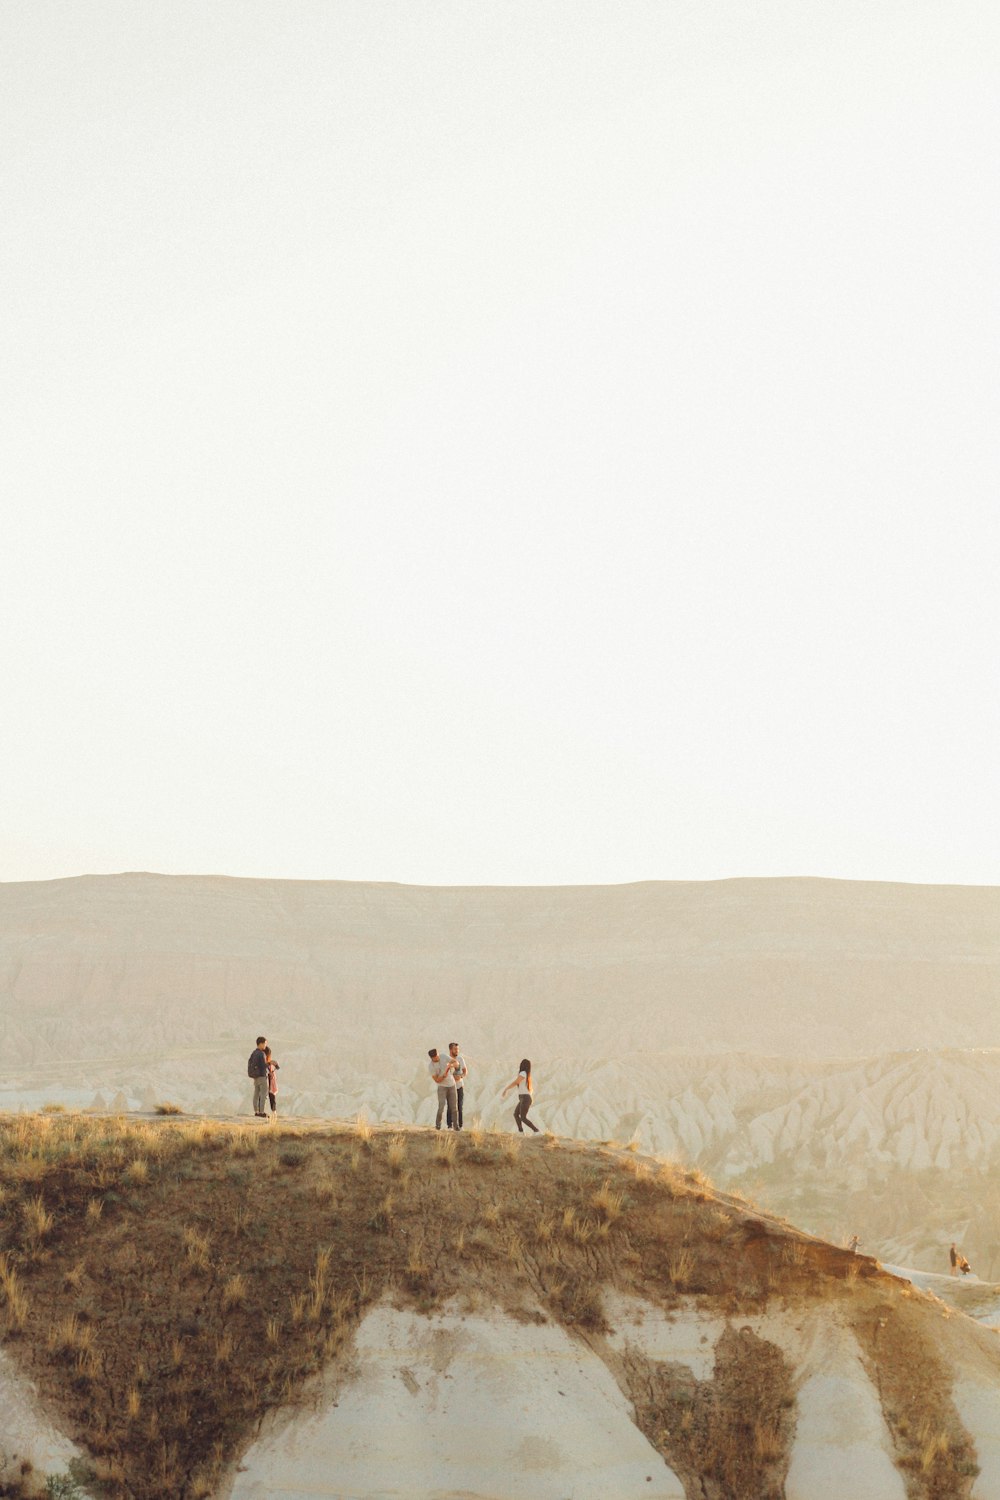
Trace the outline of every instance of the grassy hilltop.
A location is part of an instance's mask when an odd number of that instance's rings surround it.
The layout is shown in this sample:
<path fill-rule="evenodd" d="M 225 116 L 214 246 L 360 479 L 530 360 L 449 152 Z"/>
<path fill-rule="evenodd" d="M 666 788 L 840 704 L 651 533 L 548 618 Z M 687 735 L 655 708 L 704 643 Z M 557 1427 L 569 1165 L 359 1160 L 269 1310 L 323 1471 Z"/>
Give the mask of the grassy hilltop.
<path fill-rule="evenodd" d="M 0 1326 L 8 1351 L 35 1382 L 67 1431 L 90 1455 L 89 1489 L 113 1498 L 205 1500 L 251 1440 L 265 1412 L 300 1400 L 312 1376 L 349 1351 L 353 1329 L 367 1308 L 384 1295 L 427 1312 L 456 1297 L 465 1307 L 499 1307 L 530 1323 L 553 1319 L 598 1348 L 633 1405 L 637 1424 L 680 1476 L 706 1496 L 758 1500 L 780 1495 L 795 1421 L 794 1372 L 779 1348 L 745 1329 L 720 1342 L 713 1380 L 699 1382 L 676 1366 L 616 1357 L 605 1344 L 604 1288 L 635 1293 L 668 1311 L 692 1300 L 734 1318 L 770 1306 L 824 1305 L 848 1316 L 875 1375 L 897 1458 L 913 1500 L 967 1495 L 975 1469 L 917 1293 L 880 1271 L 875 1262 L 807 1236 L 714 1188 L 701 1174 L 646 1158 L 615 1143 L 593 1146 L 472 1129 L 460 1134 L 367 1126 L 240 1126 L 205 1121 L 105 1119 L 55 1114 L 0 1120 Z M 44 1494 L 41 1475 L 0 1480 L 0 1496 Z"/>

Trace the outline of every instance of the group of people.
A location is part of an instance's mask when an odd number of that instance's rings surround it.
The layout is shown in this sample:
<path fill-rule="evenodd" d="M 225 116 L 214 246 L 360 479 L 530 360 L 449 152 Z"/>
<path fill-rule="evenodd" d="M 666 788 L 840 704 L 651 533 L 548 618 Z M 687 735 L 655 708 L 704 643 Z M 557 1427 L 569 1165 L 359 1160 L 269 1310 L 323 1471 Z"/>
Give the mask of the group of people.
<path fill-rule="evenodd" d="M 973 1274 L 970 1262 L 958 1248 L 954 1241 L 950 1247 L 949 1256 L 950 1272 L 952 1276 Z M 848 1243 L 847 1248 L 850 1253 L 857 1254 L 861 1242 L 859 1237 L 856 1233 Z"/>
<path fill-rule="evenodd" d="M 272 1051 L 265 1036 L 258 1036 L 255 1048 L 248 1059 L 248 1075 L 253 1081 L 253 1103 L 255 1118 L 268 1118 L 267 1107 L 268 1102 L 272 1116 L 277 1113 L 277 1073 L 279 1065 L 272 1055 Z"/>
<path fill-rule="evenodd" d="M 460 1132 L 463 1126 L 464 1086 L 469 1071 L 465 1058 L 461 1053 L 457 1042 L 450 1042 L 448 1046 L 448 1056 L 442 1059 L 436 1046 L 428 1050 L 428 1070 L 437 1090 L 437 1108 L 435 1128 L 441 1130 L 446 1111 L 447 1128 Z"/>
<path fill-rule="evenodd" d="M 443 1058 L 435 1046 L 428 1050 L 428 1071 L 437 1091 L 437 1107 L 435 1128 L 440 1130 L 444 1119 L 448 1129 L 462 1131 L 465 1083 L 469 1072 L 468 1065 L 456 1041 L 448 1044 L 448 1056 Z M 533 1087 L 530 1059 L 522 1058 L 516 1078 L 502 1090 L 501 1097 L 506 1097 L 513 1089 L 518 1091 L 518 1103 L 513 1115 L 519 1133 L 524 1133 L 525 1126 L 534 1133 L 538 1133 L 538 1127 L 528 1118 L 533 1099 Z"/>
<path fill-rule="evenodd" d="M 435 1128 L 440 1130 L 444 1119 L 449 1130 L 462 1131 L 465 1085 L 470 1070 L 457 1042 L 450 1042 L 447 1057 L 442 1057 L 436 1047 L 429 1048 L 429 1072 L 437 1091 L 437 1108 Z M 253 1109 L 256 1118 L 268 1118 L 268 1104 L 273 1117 L 277 1112 L 277 1074 L 279 1067 L 265 1036 L 258 1036 L 255 1047 L 248 1060 L 248 1075 L 253 1083 Z M 516 1078 L 502 1090 L 501 1099 L 516 1089 L 519 1097 L 513 1116 L 519 1133 L 524 1133 L 525 1127 L 538 1134 L 538 1127 L 528 1118 L 533 1099 L 533 1085 L 530 1059 L 522 1058 Z"/>
<path fill-rule="evenodd" d="M 428 1072 L 437 1090 L 436 1130 L 441 1130 L 443 1120 L 449 1130 L 462 1131 L 465 1087 L 469 1069 L 458 1042 L 448 1043 L 448 1056 L 442 1057 L 436 1047 L 429 1048 Z M 258 1036 L 248 1062 L 248 1076 L 253 1080 L 253 1105 L 255 1117 L 266 1119 L 277 1114 L 277 1074 L 279 1067 L 265 1036 Z M 501 1091 L 501 1099 L 516 1090 L 518 1102 L 513 1114 L 518 1132 L 523 1134 L 526 1126 L 533 1133 L 540 1132 L 528 1115 L 533 1102 L 533 1085 L 530 1059 L 522 1058 L 516 1077 Z M 951 1275 L 971 1275 L 970 1263 L 953 1242 L 949 1249 Z M 852 1253 L 858 1253 L 860 1238 L 854 1234 L 847 1248 Z"/>

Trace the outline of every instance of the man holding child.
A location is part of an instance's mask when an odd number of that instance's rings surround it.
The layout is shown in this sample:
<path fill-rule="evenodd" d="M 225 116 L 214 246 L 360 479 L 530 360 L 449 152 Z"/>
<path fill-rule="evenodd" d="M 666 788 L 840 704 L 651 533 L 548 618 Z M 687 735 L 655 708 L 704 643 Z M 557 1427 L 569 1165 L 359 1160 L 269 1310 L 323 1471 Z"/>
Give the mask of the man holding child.
<path fill-rule="evenodd" d="M 447 1111 L 447 1128 L 461 1130 L 461 1101 L 464 1096 L 464 1079 L 468 1071 L 463 1058 L 458 1054 L 458 1043 L 452 1043 L 449 1047 L 449 1055 L 447 1059 L 441 1057 L 437 1048 L 430 1048 L 428 1071 L 437 1089 L 437 1109 L 435 1128 L 441 1130 L 442 1118 Z M 463 1086 L 459 1087 L 460 1080 Z"/>

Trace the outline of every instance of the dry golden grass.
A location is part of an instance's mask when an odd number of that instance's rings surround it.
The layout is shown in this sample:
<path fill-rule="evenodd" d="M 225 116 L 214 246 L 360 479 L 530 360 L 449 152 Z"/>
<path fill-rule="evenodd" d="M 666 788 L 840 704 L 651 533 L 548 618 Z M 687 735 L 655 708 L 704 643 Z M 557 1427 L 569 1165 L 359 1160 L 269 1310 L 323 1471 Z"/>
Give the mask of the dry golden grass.
<path fill-rule="evenodd" d="M 429 1265 L 423 1239 L 418 1239 L 411 1244 L 406 1261 L 406 1269 L 410 1276 L 417 1277 L 423 1277 L 429 1272 Z"/>
<path fill-rule="evenodd" d="M 614 1190 L 609 1179 L 605 1179 L 599 1190 L 592 1195 L 591 1203 L 605 1221 L 612 1222 L 620 1217 L 622 1210 L 625 1196 L 623 1192 Z"/>
<path fill-rule="evenodd" d="M 79 1332 L 79 1321 L 76 1313 L 69 1313 L 59 1323 L 50 1327 L 48 1338 L 48 1344 L 50 1348 L 59 1353 L 65 1353 L 75 1349 L 77 1337 Z"/>
<path fill-rule="evenodd" d="M 753 1426 L 753 1450 L 757 1459 L 767 1464 L 780 1460 L 786 1449 L 787 1437 L 772 1420 L 759 1420 Z"/>
<path fill-rule="evenodd" d="M 201 1270 L 206 1270 L 210 1267 L 211 1255 L 211 1243 L 207 1235 L 193 1228 L 189 1227 L 184 1229 L 182 1242 L 188 1259 Z"/>
<path fill-rule="evenodd" d="M 694 1168 L 687 1171 L 685 1175 L 685 1181 L 689 1192 L 700 1201 L 706 1201 L 712 1196 L 713 1186 L 706 1174 L 698 1168 Z"/>
<path fill-rule="evenodd" d="M 655 1184 L 657 1188 L 673 1197 L 679 1197 L 684 1195 L 687 1189 L 687 1183 L 685 1173 L 675 1162 L 662 1162 L 655 1174 Z"/>
<path fill-rule="evenodd" d="M 547 1316 L 592 1334 L 605 1328 L 604 1286 L 648 1296 L 669 1311 L 690 1290 L 727 1312 L 759 1306 L 789 1236 L 714 1194 L 707 1180 L 626 1152 L 615 1157 L 546 1140 L 546 1151 L 528 1148 L 512 1132 L 387 1131 L 361 1120 L 345 1128 L 257 1130 L 167 1117 L 151 1123 L 68 1116 L 0 1118 L 0 1328 L 47 1399 L 64 1409 L 68 1430 L 84 1435 L 109 1500 L 190 1500 L 211 1494 L 222 1471 L 257 1429 L 264 1413 L 296 1397 L 304 1381 L 338 1353 L 371 1302 L 386 1293 L 428 1310 L 455 1296 Z M 858 1256 L 859 1288 L 847 1286 L 842 1264 L 807 1244 L 784 1269 L 814 1295 L 853 1296 L 874 1269 Z M 691 1409 L 689 1452 L 708 1442 L 709 1409 L 652 1401 L 644 1387 L 649 1432 L 683 1432 L 684 1411 Z M 761 1432 L 745 1442 L 762 1474 L 783 1431 L 779 1405 L 753 1413 Z M 735 1500 L 761 1500 L 741 1479 L 731 1491 Z M 250 1193 L 269 1204 L 267 1215 L 246 1210 Z M 728 1406 L 711 1441 L 724 1448 Z M 735 1350 L 733 1368 L 747 1366 L 747 1352 Z M 936 1454 L 931 1473 L 954 1460 Z M 270 1225 L 281 1223 L 280 1254 Z"/>
<path fill-rule="evenodd" d="M 404 1136 L 400 1134 L 394 1134 L 387 1140 L 386 1157 L 388 1164 L 393 1171 L 398 1172 L 402 1170 L 406 1160 L 406 1141 Z"/>
<path fill-rule="evenodd" d="M 695 1257 L 693 1251 L 687 1247 L 682 1247 L 670 1256 L 667 1265 L 667 1272 L 670 1283 L 673 1287 L 680 1289 L 686 1289 L 690 1284 L 695 1265 Z"/>
<path fill-rule="evenodd" d="M 16 1271 L 6 1251 L 0 1254 L 0 1291 L 4 1321 L 8 1334 L 20 1332 L 24 1327 L 27 1319 L 29 1304 Z"/>
<path fill-rule="evenodd" d="M 23 1206 L 24 1222 L 29 1239 L 40 1241 L 51 1231 L 54 1221 L 53 1216 L 46 1207 L 43 1198 L 39 1195 L 28 1200 Z"/>
<path fill-rule="evenodd" d="M 388 1191 L 381 1198 L 374 1211 L 366 1222 L 366 1227 L 374 1232 L 383 1233 L 390 1233 L 392 1228 L 395 1206 L 395 1199 L 392 1192 Z"/>
<path fill-rule="evenodd" d="M 246 1128 L 240 1131 L 234 1137 L 232 1143 L 232 1149 L 235 1155 L 249 1157 L 255 1156 L 259 1149 L 262 1137 L 259 1129 Z"/>
<path fill-rule="evenodd" d="M 444 1167 L 449 1168 L 454 1167 L 458 1143 L 458 1135 L 456 1131 L 448 1130 L 435 1133 L 434 1152 L 435 1162 Z"/>
<path fill-rule="evenodd" d="M 249 1290 L 247 1279 L 242 1273 L 237 1272 L 227 1278 L 222 1288 L 222 1307 L 224 1312 L 243 1305 L 248 1300 Z"/>
<path fill-rule="evenodd" d="M 644 1158 L 636 1156 L 629 1156 L 623 1159 L 623 1166 L 634 1182 L 644 1186 L 652 1180 L 653 1170 L 650 1163 Z"/>
<path fill-rule="evenodd" d="M 724 1242 L 729 1236 L 733 1226 L 733 1219 L 731 1214 L 728 1210 L 721 1208 L 708 1209 L 699 1219 L 699 1226 L 703 1237 L 718 1243 Z"/>
<path fill-rule="evenodd" d="M 67 1290 L 79 1291 L 82 1286 L 85 1267 L 85 1262 L 81 1260 L 74 1265 L 67 1267 L 64 1273 L 64 1285 Z"/>
<path fill-rule="evenodd" d="M 951 1447 L 951 1441 L 947 1432 L 941 1430 L 925 1429 L 921 1437 L 919 1460 L 921 1470 L 926 1473 L 933 1469 L 935 1465 L 949 1454 Z"/>

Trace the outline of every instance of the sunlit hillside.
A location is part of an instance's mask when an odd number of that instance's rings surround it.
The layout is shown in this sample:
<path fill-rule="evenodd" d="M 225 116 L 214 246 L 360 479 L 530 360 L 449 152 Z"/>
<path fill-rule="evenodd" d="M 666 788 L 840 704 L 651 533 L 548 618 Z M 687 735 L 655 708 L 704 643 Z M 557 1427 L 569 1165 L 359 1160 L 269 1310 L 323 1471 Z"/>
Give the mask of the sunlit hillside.
<path fill-rule="evenodd" d="M 561 1137 L 636 1139 L 643 1149 L 682 1158 L 830 1238 L 859 1234 L 867 1251 L 891 1260 L 942 1270 L 950 1242 L 960 1240 L 980 1274 L 1000 1277 L 1000 1171 L 1000 892 L 992 888 L 915 886 L 795 879 L 645 884 L 602 888 L 438 889 L 372 884 L 127 875 L 0 886 L 0 1038 L 6 1058 L 0 1108 L 150 1109 L 167 1099 L 192 1112 L 229 1115 L 249 1109 L 244 1061 L 259 1030 L 269 1033 L 281 1064 L 281 1110 L 297 1118 L 429 1122 L 435 1109 L 425 1067 L 427 1046 L 458 1038 L 469 1061 L 468 1110 L 493 1125 L 510 1113 L 498 1094 L 526 1052 L 535 1062 L 538 1119 Z"/>
<path fill-rule="evenodd" d="M 66 1494 L 247 1500 L 277 1490 L 292 1497 L 385 1494 L 523 1495 L 525 1472 L 539 1500 L 572 1493 L 742 1500 L 814 1500 L 857 1493 L 902 1500 L 955 1500 L 1000 1494 L 1000 1429 L 983 1414 L 998 1409 L 1000 1357 L 995 1334 L 879 1269 L 875 1261 L 815 1239 L 715 1188 L 701 1175 L 614 1145 L 603 1148 L 471 1129 L 460 1135 L 416 1129 L 240 1127 L 170 1118 L 150 1123 L 51 1115 L 0 1122 L 0 1327 L 0 1413 L 7 1412 L 0 1495 Z M 46 1405 L 33 1429 L 29 1379 Z"/>

